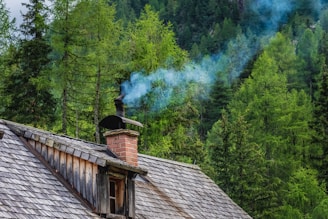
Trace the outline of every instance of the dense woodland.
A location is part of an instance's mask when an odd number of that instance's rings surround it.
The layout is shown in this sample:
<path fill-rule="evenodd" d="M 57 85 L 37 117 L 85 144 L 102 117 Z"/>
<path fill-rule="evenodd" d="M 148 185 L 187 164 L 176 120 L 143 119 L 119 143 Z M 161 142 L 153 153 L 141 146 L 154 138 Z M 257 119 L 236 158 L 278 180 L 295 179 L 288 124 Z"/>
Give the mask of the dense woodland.
<path fill-rule="evenodd" d="M 44 0 L 31 0 L 24 5 L 23 23 L 19 26 L 9 18 L 9 12 L 4 2 L 0 0 L 0 118 L 34 126 L 58 133 L 101 143 L 103 130 L 98 124 L 102 118 L 115 113 L 113 100 L 123 91 L 125 95 L 126 117 L 142 122 L 139 150 L 143 153 L 179 161 L 197 164 L 237 203 L 254 218 L 328 218 L 328 27 L 328 1 L 318 0 L 96 0 L 52 0 L 48 6 Z"/>

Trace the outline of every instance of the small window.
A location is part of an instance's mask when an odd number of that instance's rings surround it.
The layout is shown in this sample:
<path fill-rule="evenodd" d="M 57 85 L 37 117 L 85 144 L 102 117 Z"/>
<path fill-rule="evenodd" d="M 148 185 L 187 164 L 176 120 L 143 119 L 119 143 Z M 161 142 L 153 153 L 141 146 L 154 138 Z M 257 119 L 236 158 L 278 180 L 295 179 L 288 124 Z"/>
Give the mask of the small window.
<path fill-rule="evenodd" d="M 110 213 L 115 214 L 116 212 L 116 182 L 114 181 L 110 181 L 110 194 L 109 198 L 110 202 Z"/>
<path fill-rule="evenodd" d="M 125 189 L 125 180 L 117 177 L 110 176 L 109 174 L 98 174 L 97 177 L 98 197 L 97 206 L 97 210 L 100 215 L 106 217 L 110 214 L 117 215 L 124 215 L 125 211 L 124 199 Z"/>

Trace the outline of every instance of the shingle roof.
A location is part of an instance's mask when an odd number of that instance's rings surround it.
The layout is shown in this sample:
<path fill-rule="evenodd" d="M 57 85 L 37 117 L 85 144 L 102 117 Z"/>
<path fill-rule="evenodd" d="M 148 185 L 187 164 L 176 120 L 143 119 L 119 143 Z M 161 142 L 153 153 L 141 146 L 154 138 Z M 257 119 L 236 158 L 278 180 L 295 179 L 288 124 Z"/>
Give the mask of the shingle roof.
<path fill-rule="evenodd" d="M 58 149 L 79 157 L 84 158 L 101 166 L 112 165 L 141 173 L 135 180 L 136 215 L 136 219 L 150 219 L 157 218 L 161 219 L 204 218 L 251 218 L 220 189 L 213 181 L 203 174 L 198 166 L 157 158 L 150 156 L 139 154 L 139 167 L 134 167 L 104 152 L 105 145 L 101 145 L 51 133 L 19 124 L 0 120 L 0 130 L 5 130 L 5 136 L 0 142 L 0 218 L 93 218 L 89 210 L 81 205 L 56 179 L 22 144 L 16 134 L 32 139 L 37 139 Z M 15 130 L 14 134 L 11 130 Z"/>
<path fill-rule="evenodd" d="M 91 210 L 83 206 L 41 163 L 31 152 L 27 150 L 17 136 L 5 125 L 0 120 L 0 129 L 5 132 L 3 139 L 0 140 L 0 218 L 29 218 L 33 219 L 38 218 L 97 218 L 97 216 L 92 214 Z"/>
<path fill-rule="evenodd" d="M 139 219 L 152 218 L 230 218 L 252 218 L 236 204 L 209 178 L 202 172 L 198 166 L 186 164 L 182 163 L 139 154 L 139 164 L 145 167 L 148 171 L 147 176 L 140 178 L 136 180 L 136 212 Z M 172 217 L 174 211 L 176 215 Z"/>

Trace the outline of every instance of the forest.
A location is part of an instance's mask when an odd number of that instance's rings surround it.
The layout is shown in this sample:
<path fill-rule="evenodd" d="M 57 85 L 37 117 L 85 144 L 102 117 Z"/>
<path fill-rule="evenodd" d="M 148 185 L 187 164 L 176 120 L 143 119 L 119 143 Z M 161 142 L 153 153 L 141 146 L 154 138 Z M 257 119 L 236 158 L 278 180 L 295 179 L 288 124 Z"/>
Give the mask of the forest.
<path fill-rule="evenodd" d="M 99 143 L 104 143 L 102 134 L 105 130 L 98 123 L 106 116 L 115 114 L 114 99 L 123 92 L 126 111 L 126 117 L 140 122 L 145 126 L 140 129 L 139 149 L 140 153 L 198 165 L 210 177 L 239 205 L 254 218 L 301 218 L 328 219 L 328 0 L 61 0 L 30 0 L 22 5 L 27 9 L 22 15 L 23 21 L 19 26 L 12 18 L 4 0 L 0 0 L 0 118 L 22 123 L 57 133 Z"/>

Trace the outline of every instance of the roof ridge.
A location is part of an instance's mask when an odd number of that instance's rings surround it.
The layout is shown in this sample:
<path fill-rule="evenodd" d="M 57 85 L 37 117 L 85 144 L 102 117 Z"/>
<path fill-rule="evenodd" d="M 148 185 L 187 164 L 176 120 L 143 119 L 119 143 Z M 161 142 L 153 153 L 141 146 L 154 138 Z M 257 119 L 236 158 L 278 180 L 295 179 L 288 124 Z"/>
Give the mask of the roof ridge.
<path fill-rule="evenodd" d="M 101 166 L 112 165 L 116 165 L 124 169 L 138 173 L 142 174 L 146 174 L 147 170 L 138 166 L 134 166 L 129 164 L 122 160 L 108 153 L 104 153 L 107 149 L 104 144 L 98 145 L 95 143 L 82 140 L 72 137 L 62 136 L 54 133 L 29 126 L 5 120 L 4 121 L 5 125 L 12 131 L 17 135 L 22 136 L 26 138 L 39 141 L 50 147 L 56 147 L 57 149 L 89 161 L 96 164 Z M 69 139 L 76 142 L 66 142 L 63 138 Z M 103 147 L 105 150 L 100 150 L 95 147 Z M 87 145 L 79 145 L 77 142 L 85 143 Z"/>
<path fill-rule="evenodd" d="M 20 128 L 27 129 L 23 131 L 28 131 L 32 130 L 51 136 L 56 137 L 60 137 L 67 138 L 72 140 L 81 142 L 91 144 L 95 146 L 105 147 L 106 146 L 105 144 L 101 144 L 83 139 L 82 139 L 67 135 L 53 132 L 38 128 L 27 125 L 6 120 L 0 119 L 0 123 L 6 124 L 11 124 L 15 126 L 22 127 Z"/>
<path fill-rule="evenodd" d="M 163 158 L 160 158 L 149 155 L 138 153 L 138 156 L 141 157 L 158 161 L 172 164 L 181 166 L 193 169 L 200 170 L 202 169 L 198 166 L 199 165 L 185 163 L 177 161 L 167 159 Z"/>

